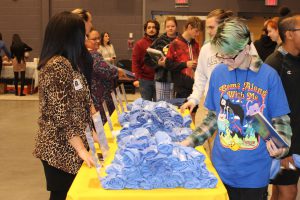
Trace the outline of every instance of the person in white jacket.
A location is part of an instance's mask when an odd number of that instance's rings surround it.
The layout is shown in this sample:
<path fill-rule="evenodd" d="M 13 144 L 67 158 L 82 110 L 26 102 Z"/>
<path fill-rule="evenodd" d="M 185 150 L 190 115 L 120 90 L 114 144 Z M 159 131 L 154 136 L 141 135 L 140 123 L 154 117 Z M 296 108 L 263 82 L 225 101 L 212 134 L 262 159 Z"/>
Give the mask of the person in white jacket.
<path fill-rule="evenodd" d="M 227 19 L 233 16 L 233 12 L 229 10 L 226 11 L 222 9 L 215 9 L 208 14 L 206 21 L 206 30 L 209 37 L 208 42 L 204 45 L 202 47 L 199 54 L 196 71 L 195 72 L 193 88 L 192 94 L 187 98 L 187 102 L 181 106 L 181 112 L 184 112 L 185 109 L 193 110 L 196 105 L 198 105 L 203 94 L 206 96 L 207 91 L 211 74 L 217 64 L 221 62 L 216 56 L 217 54 L 216 50 L 212 47 L 210 42 L 216 34 L 217 32 L 218 25 L 222 23 Z M 252 42 L 250 48 L 250 54 L 259 56 Z M 212 149 L 214 141 L 214 137 L 211 137 L 208 141 L 208 145 L 210 150 Z"/>
<path fill-rule="evenodd" d="M 217 64 L 221 62 L 216 56 L 217 52 L 211 45 L 210 40 L 204 45 L 202 47 L 198 58 L 197 67 L 195 73 L 193 88 L 192 94 L 187 98 L 187 102 L 181 106 L 182 113 L 186 109 L 192 111 L 195 106 L 198 105 L 203 94 L 204 93 L 206 95 L 211 74 Z M 215 35 L 217 31 L 218 25 L 222 23 L 227 19 L 233 16 L 233 12 L 229 10 L 226 11 L 222 9 L 217 9 L 210 12 L 207 17 L 206 22 L 206 30 L 211 40 Z M 258 54 L 252 42 L 250 48 L 250 54 L 253 55 L 258 55 Z"/>

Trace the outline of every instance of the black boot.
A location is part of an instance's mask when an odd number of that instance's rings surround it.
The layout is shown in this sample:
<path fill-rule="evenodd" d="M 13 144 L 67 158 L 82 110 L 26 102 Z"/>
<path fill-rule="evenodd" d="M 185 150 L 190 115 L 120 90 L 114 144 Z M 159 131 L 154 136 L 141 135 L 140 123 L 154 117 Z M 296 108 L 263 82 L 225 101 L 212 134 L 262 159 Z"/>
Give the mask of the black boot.
<path fill-rule="evenodd" d="M 20 96 L 27 96 L 22 92 L 24 91 L 25 79 L 25 71 L 22 71 L 21 74 L 21 87 Z"/>
<path fill-rule="evenodd" d="M 18 83 L 19 81 L 18 72 L 14 72 L 14 79 L 15 91 L 15 95 L 18 96 Z"/>

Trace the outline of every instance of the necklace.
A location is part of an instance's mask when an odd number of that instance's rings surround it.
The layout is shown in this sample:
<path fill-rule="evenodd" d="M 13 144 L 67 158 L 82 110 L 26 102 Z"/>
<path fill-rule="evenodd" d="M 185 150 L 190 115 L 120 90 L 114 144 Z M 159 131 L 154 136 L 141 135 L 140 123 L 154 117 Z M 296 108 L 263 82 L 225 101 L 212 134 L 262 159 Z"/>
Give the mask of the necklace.
<path fill-rule="evenodd" d="M 249 67 L 246 71 L 246 77 L 244 82 L 241 81 L 240 84 L 240 86 L 241 87 L 236 89 L 236 96 L 238 100 L 236 100 L 240 103 L 242 103 L 242 100 L 245 99 L 246 95 L 245 97 L 245 90 L 243 90 L 244 84 L 244 83 L 248 82 Z M 237 86 L 238 84 L 237 69 L 233 70 L 235 71 L 235 82 Z M 241 88 L 242 91 L 240 93 L 240 88 Z"/>

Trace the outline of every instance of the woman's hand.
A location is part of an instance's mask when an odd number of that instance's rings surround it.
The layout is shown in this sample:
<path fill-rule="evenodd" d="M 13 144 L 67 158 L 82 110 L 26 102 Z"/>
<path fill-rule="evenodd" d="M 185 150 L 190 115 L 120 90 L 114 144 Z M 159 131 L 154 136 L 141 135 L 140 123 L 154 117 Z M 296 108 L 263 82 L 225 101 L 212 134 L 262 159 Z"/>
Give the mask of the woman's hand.
<path fill-rule="evenodd" d="M 95 164 L 91 154 L 88 152 L 83 143 L 82 139 L 78 136 L 74 136 L 68 140 L 71 145 L 76 151 L 78 155 L 89 167 L 94 166 L 95 166 Z"/>
<path fill-rule="evenodd" d="M 287 149 L 285 148 L 277 148 L 273 141 L 271 140 L 273 139 L 271 139 L 267 141 L 266 144 L 267 149 L 271 157 L 275 157 L 277 158 L 283 156 Z"/>
<path fill-rule="evenodd" d="M 118 77 L 121 78 L 128 78 L 126 74 L 123 69 L 119 68 L 118 69 Z"/>
<path fill-rule="evenodd" d="M 91 154 L 84 148 L 79 151 L 78 152 L 79 157 L 85 162 L 88 166 L 89 167 L 95 166 L 95 164 Z"/>

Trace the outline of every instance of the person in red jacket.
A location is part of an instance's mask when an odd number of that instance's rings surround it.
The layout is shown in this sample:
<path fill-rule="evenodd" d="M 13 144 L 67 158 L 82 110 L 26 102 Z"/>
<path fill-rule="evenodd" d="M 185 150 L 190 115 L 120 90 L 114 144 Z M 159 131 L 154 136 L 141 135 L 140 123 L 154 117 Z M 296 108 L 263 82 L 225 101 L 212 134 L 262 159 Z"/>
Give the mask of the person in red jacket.
<path fill-rule="evenodd" d="M 192 93 L 192 89 L 194 81 L 194 72 L 197 65 L 197 62 L 200 49 L 199 50 L 199 45 L 195 40 L 195 39 L 203 29 L 201 21 L 198 17 L 189 17 L 185 25 L 185 30 L 182 35 L 180 35 L 170 43 L 169 50 L 166 57 L 165 63 L 165 67 L 172 72 L 172 78 L 174 82 L 174 86 L 176 94 L 176 98 L 186 98 Z M 191 114 L 193 121 L 194 121 L 197 108 L 195 108 Z"/>
<path fill-rule="evenodd" d="M 144 59 L 146 52 L 146 50 L 152 43 L 157 37 L 159 33 L 160 27 L 159 23 L 155 20 L 148 20 L 144 25 L 144 37 L 138 41 L 137 42 L 134 47 L 132 54 L 132 70 L 135 74 L 136 80 L 134 83 L 135 88 L 136 87 L 140 87 L 140 89 L 141 97 L 146 100 L 153 101 L 151 100 L 156 101 L 155 93 L 155 89 L 154 76 L 155 72 L 153 68 L 149 66 L 144 63 Z"/>

